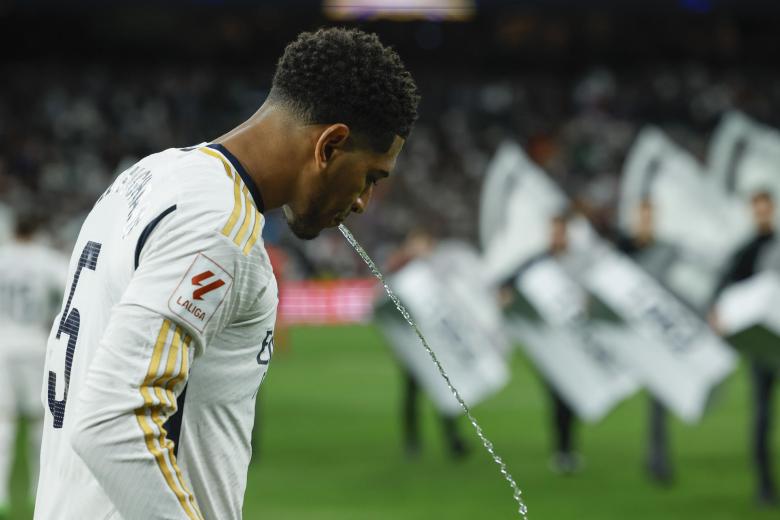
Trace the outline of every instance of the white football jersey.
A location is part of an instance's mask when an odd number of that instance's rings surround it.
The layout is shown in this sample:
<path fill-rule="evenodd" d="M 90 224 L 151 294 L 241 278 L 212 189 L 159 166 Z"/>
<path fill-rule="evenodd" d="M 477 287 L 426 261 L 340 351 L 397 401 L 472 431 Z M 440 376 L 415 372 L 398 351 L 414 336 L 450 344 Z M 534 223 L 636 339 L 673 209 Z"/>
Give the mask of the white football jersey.
<path fill-rule="evenodd" d="M 59 306 L 67 273 L 67 258 L 45 245 L 30 241 L 10 241 L 0 247 L 0 329 L 2 333 L 0 340 L 0 356 L 11 357 L 42 356 L 53 317 Z"/>
<path fill-rule="evenodd" d="M 278 294 L 270 263 L 261 239 L 263 205 L 259 192 L 238 161 L 222 145 L 203 145 L 188 149 L 172 149 L 147 157 L 120 175 L 98 201 L 82 227 L 73 253 L 63 307 L 53 326 L 48 343 L 42 399 L 46 410 L 35 518 L 45 520 L 241 519 L 257 391 L 266 374 L 273 350 L 273 336 Z"/>

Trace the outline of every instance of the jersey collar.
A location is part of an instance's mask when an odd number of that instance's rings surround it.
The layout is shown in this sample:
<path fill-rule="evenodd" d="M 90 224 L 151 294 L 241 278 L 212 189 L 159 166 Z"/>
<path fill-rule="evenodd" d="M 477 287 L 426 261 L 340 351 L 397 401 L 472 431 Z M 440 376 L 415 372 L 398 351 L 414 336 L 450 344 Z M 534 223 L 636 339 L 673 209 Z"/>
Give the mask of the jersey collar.
<path fill-rule="evenodd" d="M 264 211 L 264 203 L 260 192 L 256 185 L 237 158 L 223 145 L 218 143 L 211 143 L 206 146 L 219 152 L 228 160 L 239 175 L 248 189 L 251 195 L 257 209 L 262 214 Z"/>

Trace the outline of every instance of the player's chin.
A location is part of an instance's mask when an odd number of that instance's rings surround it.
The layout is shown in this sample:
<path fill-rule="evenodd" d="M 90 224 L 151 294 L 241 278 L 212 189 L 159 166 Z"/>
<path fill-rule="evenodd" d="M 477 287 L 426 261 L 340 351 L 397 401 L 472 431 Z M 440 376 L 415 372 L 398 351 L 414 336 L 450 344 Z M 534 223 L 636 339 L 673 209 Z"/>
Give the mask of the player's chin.
<path fill-rule="evenodd" d="M 305 240 L 311 240 L 318 237 L 323 228 L 323 226 L 312 224 L 311 219 L 296 215 L 292 211 L 288 206 L 284 206 L 283 210 L 288 227 L 297 238 Z"/>
<path fill-rule="evenodd" d="M 310 230 L 305 230 L 297 231 L 293 230 L 293 231 L 297 238 L 305 240 L 312 240 L 318 237 L 321 231 L 322 230 Z"/>
<path fill-rule="evenodd" d="M 297 237 L 308 240 L 318 237 L 321 232 L 325 229 L 331 229 L 339 226 L 343 222 L 343 218 L 334 218 L 324 223 L 303 225 L 293 230 Z"/>
<path fill-rule="evenodd" d="M 300 239 L 307 240 L 311 240 L 318 237 L 323 228 L 319 228 L 310 226 L 297 225 L 293 222 L 288 222 L 288 226 L 296 237 Z"/>

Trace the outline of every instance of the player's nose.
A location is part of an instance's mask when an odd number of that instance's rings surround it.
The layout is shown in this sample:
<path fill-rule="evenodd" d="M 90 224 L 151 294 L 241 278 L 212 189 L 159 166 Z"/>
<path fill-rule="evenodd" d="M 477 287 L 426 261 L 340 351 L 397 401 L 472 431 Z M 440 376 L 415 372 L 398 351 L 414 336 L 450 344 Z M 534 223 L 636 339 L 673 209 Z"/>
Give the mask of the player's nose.
<path fill-rule="evenodd" d="M 353 204 L 352 211 L 356 213 L 361 214 L 366 210 L 370 202 L 373 192 L 373 184 L 369 184 L 367 188 L 360 195 Z"/>

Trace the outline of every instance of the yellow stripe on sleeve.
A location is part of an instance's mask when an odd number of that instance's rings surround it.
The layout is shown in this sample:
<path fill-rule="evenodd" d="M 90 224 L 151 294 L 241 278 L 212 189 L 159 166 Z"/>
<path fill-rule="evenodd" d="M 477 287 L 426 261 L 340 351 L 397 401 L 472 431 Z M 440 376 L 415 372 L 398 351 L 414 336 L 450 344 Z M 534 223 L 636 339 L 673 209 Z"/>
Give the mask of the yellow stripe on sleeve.
<path fill-rule="evenodd" d="M 164 403 L 163 390 L 170 392 L 168 385 L 174 376 L 175 364 L 180 346 L 182 329 L 178 326 L 175 326 L 172 341 L 169 348 L 168 357 L 165 370 L 151 385 L 156 393 L 160 403 Z"/>
<path fill-rule="evenodd" d="M 184 380 L 188 372 L 188 347 L 192 338 L 185 334 L 180 327 L 176 326 L 172 343 L 169 349 L 167 367 L 155 386 L 155 390 L 161 403 L 165 400 L 170 408 L 176 408 L 176 398 L 173 390 L 177 384 Z M 174 446 L 172 442 L 164 438 L 164 423 L 159 413 L 153 413 L 152 418 L 161 431 L 160 446 L 168 450 L 179 484 L 188 496 L 189 500 L 196 512 L 198 511 L 192 494 L 185 483 L 173 453 Z M 175 365 L 178 359 L 178 371 Z M 181 358 L 178 357 L 181 351 Z"/>
<path fill-rule="evenodd" d="M 243 249 L 243 254 L 247 255 L 257 241 L 260 235 L 261 224 L 263 217 L 259 212 L 255 210 L 255 218 L 251 234 L 249 239 Z"/>
<path fill-rule="evenodd" d="M 251 232 L 248 240 L 242 250 L 246 256 L 259 238 L 259 227 L 263 217 L 257 210 L 247 188 L 238 174 L 233 172 L 231 165 L 221 154 L 209 148 L 199 148 L 203 153 L 220 160 L 228 175 L 234 181 L 234 205 L 230 217 L 220 232 L 230 239 L 241 215 L 242 209 L 245 209 L 241 225 L 233 240 L 236 245 L 241 247 L 251 222 L 253 223 Z M 243 191 L 243 199 L 241 196 Z"/>
<path fill-rule="evenodd" d="M 185 334 L 183 341 L 183 345 L 181 357 L 180 369 L 178 373 L 170 382 L 168 389 L 173 390 L 173 388 L 184 380 L 188 373 L 189 369 L 189 348 L 192 340 L 191 336 Z"/>
<path fill-rule="evenodd" d="M 233 174 L 231 167 L 227 160 L 219 153 L 209 148 L 206 147 L 198 149 L 206 154 L 219 160 L 222 164 L 229 178 L 233 179 L 234 185 L 234 205 L 230 216 L 227 222 L 220 232 L 224 235 L 230 237 L 240 215 L 242 210 L 241 197 L 241 182 L 240 178 L 237 174 Z"/>
<path fill-rule="evenodd" d="M 191 337 L 185 335 L 182 345 L 180 370 L 176 377 L 171 380 L 166 391 L 173 404 L 176 401 L 172 390 L 178 384 L 185 379 L 189 369 L 189 346 L 191 341 Z M 193 508 L 200 518 L 202 517 L 193 495 L 187 486 L 181 473 L 179 466 L 175 462 L 175 456 L 171 448 L 170 455 L 174 462 L 173 466 L 179 482 L 182 488 L 189 497 L 190 502 Z"/>
<path fill-rule="evenodd" d="M 246 209 L 242 223 L 242 224 L 234 240 L 235 244 L 240 247 L 248 230 L 254 208 L 249 199 L 249 192 L 245 185 L 243 188 L 243 193 L 244 205 Z"/>
<path fill-rule="evenodd" d="M 225 160 L 222 155 L 211 149 L 206 147 L 202 147 L 204 148 L 199 148 L 200 151 L 221 161 L 228 177 L 232 179 L 234 178 L 232 171 L 229 164 Z"/>
<path fill-rule="evenodd" d="M 234 180 L 234 205 L 233 210 L 227 222 L 221 231 L 222 234 L 229 237 L 235 226 L 242 210 L 242 206 L 240 194 L 241 192 L 241 188 L 239 180 L 237 176 Z"/>
<path fill-rule="evenodd" d="M 177 498 L 181 506 L 191 520 L 203 520 L 192 495 L 185 485 L 173 453 L 173 443 L 166 438 L 167 433 L 164 428 L 161 413 L 164 403 L 171 407 L 175 406 L 175 398 L 169 386 L 172 380 L 184 377 L 182 370 L 174 377 L 175 363 L 181 343 L 181 328 L 175 328 L 169 350 L 167 362 L 163 374 L 157 376 L 168 339 L 171 323 L 168 319 L 164 320 L 156 341 L 148 372 L 140 389 L 144 402 L 143 406 L 135 411 L 136 418 L 144 434 L 144 438 L 147 448 L 154 457 L 166 482 Z M 181 369 L 185 368 L 188 362 L 185 358 L 189 338 L 187 338 L 182 353 Z M 151 415 L 151 420 L 158 428 L 160 436 L 156 435 L 147 415 L 147 409 Z M 166 459 L 166 452 L 179 482 L 177 483 Z M 151 388 L 153 388 L 160 402 L 155 406 Z M 165 381 L 165 395 L 160 387 Z"/>

